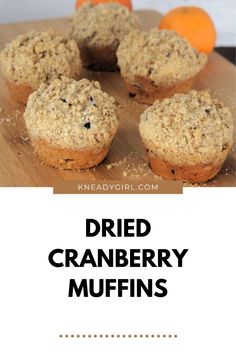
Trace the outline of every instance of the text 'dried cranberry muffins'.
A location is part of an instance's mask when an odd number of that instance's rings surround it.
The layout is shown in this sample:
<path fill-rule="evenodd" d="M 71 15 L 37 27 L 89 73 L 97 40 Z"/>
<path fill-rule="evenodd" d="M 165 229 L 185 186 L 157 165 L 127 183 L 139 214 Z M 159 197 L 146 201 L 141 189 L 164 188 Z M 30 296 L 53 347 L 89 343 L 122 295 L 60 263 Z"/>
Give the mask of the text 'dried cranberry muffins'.
<path fill-rule="evenodd" d="M 207 62 L 207 54 L 199 53 L 190 45 L 188 41 L 181 37 L 174 31 L 154 29 L 146 32 L 134 31 L 125 37 L 119 47 L 117 52 L 118 62 L 121 72 L 127 86 L 129 92 L 133 95 L 137 101 L 144 103 L 152 104 L 156 99 L 169 97 L 176 93 L 183 93 L 189 91 L 197 74 L 203 69 Z"/>
<path fill-rule="evenodd" d="M 117 111 L 114 99 L 102 91 L 98 82 L 91 82 L 85 78 L 79 81 L 66 78 L 54 80 L 49 86 L 43 85 L 35 92 L 30 96 L 24 117 L 30 138 L 35 151 L 42 162 L 50 166 L 66 169 L 82 169 L 89 168 L 98 164 L 103 161 L 106 156 L 117 129 L 118 125 Z"/>
<path fill-rule="evenodd" d="M 0 62 L 1 70 L 10 90 L 12 97 L 17 101 L 23 103 L 27 103 L 28 97 L 32 92 L 38 88 L 41 83 L 49 84 L 52 80 L 64 76 L 75 79 L 79 78 L 81 72 L 82 66 L 80 58 L 79 50 L 75 41 L 68 38 L 57 33 L 52 30 L 42 32 L 30 32 L 26 34 L 20 35 L 8 45 L 0 54 Z"/>
<path fill-rule="evenodd" d="M 220 170 L 233 144 L 233 122 L 230 110 L 210 94 L 208 90 L 198 91 L 193 90 L 186 94 L 176 94 L 171 98 L 167 98 L 161 101 L 157 101 L 142 114 L 139 128 L 143 142 L 147 150 L 150 164 L 153 172 L 167 179 L 172 179 L 181 180 L 189 182 L 204 182 L 214 177 Z"/>
<path fill-rule="evenodd" d="M 124 6 L 116 3 L 111 3 L 95 5 L 87 3 L 83 5 L 74 13 L 71 25 L 71 35 L 76 41 L 80 49 L 82 61 L 85 66 L 94 69 L 106 71 L 117 70 L 117 62 L 116 51 L 121 40 L 132 30 L 139 28 L 139 21 L 137 17 Z"/>

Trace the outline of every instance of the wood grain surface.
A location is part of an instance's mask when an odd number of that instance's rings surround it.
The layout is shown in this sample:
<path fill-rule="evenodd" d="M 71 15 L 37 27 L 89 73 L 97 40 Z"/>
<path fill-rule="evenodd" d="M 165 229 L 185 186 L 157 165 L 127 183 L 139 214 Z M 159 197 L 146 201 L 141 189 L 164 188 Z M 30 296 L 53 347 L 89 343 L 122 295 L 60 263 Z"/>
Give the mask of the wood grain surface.
<path fill-rule="evenodd" d="M 11 100 L 6 86 L 2 77 L 0 77 L 0 186 L 51 186 L 62 180 L 87 180 L 91 181 L 104 180 L 129 180 L 139 178 L 144 180 L 153 176 L 149 168 L 144 149 L 138 131 L 138 124 L 140 115 L 146 107 L 133 101 L 128 94 L 119 73 L 104 73 L 84 71 L 84 77 L 97 80 L 101 83 L 103 89 L 115 98 L 119 106 L 120 126 L 107 158 L 102 164 L 95 168 L 85 171 L 67 171 L 59 170 L 42 165 L 34 154 L 27 136 L 22 115 L 24 107 Z M 236 121 L 236 106 L 235 102 L 236 84 L 236 68 L 217 53 L 212 53 L 207 67 L 200 75 L 195 85 L 196 89 L 209 88 L 231 108 L 234 117 Z M 17 35 L 32 29 L 38 30 L 50 27 L 65 33 L 68 29 L 68 19 L 57 19 L 22 23 L 18 23 L 0 26 L 0 49 Z M 233 150 L 221 171 L 215 179 L 203 185 L 205 186 L 236 186 L 236 155 L 234 146 Z M 161 15 L 154 11 L 141 11 L 137 13 L 142 18 L 143 28 L 155 27 Z"/>

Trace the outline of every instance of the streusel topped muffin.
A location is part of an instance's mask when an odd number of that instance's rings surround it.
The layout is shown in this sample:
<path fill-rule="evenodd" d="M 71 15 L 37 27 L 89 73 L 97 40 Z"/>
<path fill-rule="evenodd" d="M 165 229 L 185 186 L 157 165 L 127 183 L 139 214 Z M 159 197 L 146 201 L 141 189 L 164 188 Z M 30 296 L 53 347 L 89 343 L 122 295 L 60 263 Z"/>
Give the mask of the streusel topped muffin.
<path fill-rule="evenodd" d="M 95 5 L 90 4 L 92 3 L 85 3 L 74 13 L 72 21 L 71 35 L 76 41 L 80 49 L 83 62 L 85 66 L 95 69 L 105 70 L 109 71 L 117 68 L 117 62 L 116 51 L 121 40 L 132 30 L 139 28 L 139 21 L 137 17 L 124 6 L 116 3 L 110 3 Z"/>
<path fill-rule="evenodd" d="M 99 83 L 85 79 L 78 81 L 66 78 L 54 80 L 49 86 L 43 85 L 34 93 L 30 96 L 25 113 L 25 121 L 33 145 L 41 160 L 47 164 L 56 167 L 67 168 L 86 168 L 94 166 L 103 160 L 107 154 L 109 148 L 117 129 L 118 125 L 117 111 L 114 99 L 106 93 L 102 91 Z"/>
<path fill-rule="evenodd" d="M 144 144 L 147 149 L 150 162 L 152 168 L 155 173 L 169 179 L 179 179 L 194 182 L 202 182 L 212 178 L 217 174 L 225 160 L 233 144 L 233 125 L 232 116 L 229 109 L 223 105 L 220 101 L 212 96 L 208 90 L 198 91 L 193 90 L 186 94 L 177 94 L 170 98 L 165 99 L 161 101 L 157 101 L 142 114 L 140 124 L 140 131 Z"/>
<path fill-rule="evenodd" d="M 25 101 L 27 101 L 27 95 L 38 88 L 41 83 L 45 83 L 49 84 L 52 80 L 65 76 L 71 78 L 78 78 L 81 72 L 82 65 L 78 48 L 75 41 L 52 30 L 41 32 L 31 32 L 20 35 L 8 45 L 2 52 L 0 56 L 0 63 L 3 74 L 13 92 L 19 95 L 18 100 L 23 101 L 20 99 L 26 90 Z"/>
<path fill-rule="evenodd" d="M 120 45 L 117 52 L 119 68 L 131 94 L 136 94 L 137 100 L 147 103 L 153 103 L 155 99 L 170 96 L 175 93 L 187 91 L 191 87 L 194 77 L 205 67 L 207 60 L 207 56 L 202 53 L 198 53 L 190 44 L 187 40 L 180 37 L 175 31 L 154 29 L 146 32 L 134 31 L 127 35 Z"/>

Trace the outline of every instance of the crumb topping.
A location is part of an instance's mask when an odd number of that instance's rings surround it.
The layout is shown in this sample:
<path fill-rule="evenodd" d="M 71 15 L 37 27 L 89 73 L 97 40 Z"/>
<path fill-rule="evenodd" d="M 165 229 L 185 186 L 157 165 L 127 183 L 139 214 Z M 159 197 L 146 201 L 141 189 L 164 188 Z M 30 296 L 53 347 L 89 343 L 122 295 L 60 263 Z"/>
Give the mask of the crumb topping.
<path fill-rule="evenodd" d="M 95 81 L 91 81 L 84 79 L 77 81 L 66 78 L 54 80 L 49 86 L 43 85 L 30 96 L 24 116 L 27 128 L 31 138 L 46 140 L 51 146 L 74 149 L 100 149 L 108 146 L 112 140 L 118 127 L 117 111 L 114 99 L 102 91 L 99 83 Z"/>
<path fill-rule="evenodd" d="M 6 48 L 0 53 L 0 65 L 4 74 L 8 80 L 14 83 L 28 85 L 34 89 L 38 88 L 41 83 L 46 83 L 48 84 L 53 80 L 58 77 L 66 76 L 70 78 L 78 78 L 82 68 L 79 51 L 76 42 L 51 30 L 43 32 L 36 32 L 32 31 L 28 33 L 20 35 L 14 40 L 6 46 Z"/>
<path fill-rule="evenodd" d="M 148 78 L 158 86 L 168 86 L 179 81 L 186 80 L 196 75 L 205 65 L 207 61 L 207 55 L 202 53 L 198 53 L 190 44 L 187 40 L 181 37 L 175 31 L 154 29 L 145 32 L 133 31 L 123 39 L 117 51 L 118 63 L 120 67 L 122 76 L 130 81 L 135 81 L 136 76 Z"/>
<path fill-rule="evenodd" d="M 150 177 L 157 179 L 162 179 L 161 177 L 154 174 L 150 168 L 148 163 L 146 159 L 141 156 L 139 152 L 135 151 L 130 151 L 125 157 L 113 162 L 106 164 L 105 167 L 109 170 L 119 167 L 121 168 L 123 177 L 129 177 L 134 179 L 138 179 L 146 177 Z"/>
<path fill-rule="evenodd" d="M 90 3 L 85 3 L 73 14 L 71 33 L 72 37 L 78 42 L 79 46 L 92 47 L 106 47 L 108 46 L 116 50 L 120 42 L 130 31 L 139 28 L 139 21 L 137 17 L 126 8 L 126 7 L 116 3 L 99 4 L 95 6 Z"/>
<path fill-rule="evenodd" d="M 225 155 L 224 151 L 230 149 L 233 143 L 233 123 L 232 116 L 229 109 L 222 104 L 218 99 L 212 97 L 208 90 L 199 91 L 191 90 L 188 94 L 177 94 L 170 98 L 165 99 L 161 101 L 157 101 L 142 114 L 139 128 L 142 137 L 149 152 L 162 158 L 169 162 L 177 165 L 219 162 Z"/>

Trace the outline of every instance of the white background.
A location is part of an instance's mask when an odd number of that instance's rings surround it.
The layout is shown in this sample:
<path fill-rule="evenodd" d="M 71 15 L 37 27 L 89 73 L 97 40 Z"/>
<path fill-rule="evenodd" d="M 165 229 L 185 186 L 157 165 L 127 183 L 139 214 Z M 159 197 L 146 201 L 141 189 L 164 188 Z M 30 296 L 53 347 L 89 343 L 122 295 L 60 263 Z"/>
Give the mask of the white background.
<path fill-rule="evenodd" d="M 218 45 L 232 46 L 236 46 L 236 0 L 230 0 L 184 0 L 133 0 L 134 8 L 137 9 L 147 8 L 159 10 L 159 11 L 164 13 L 174 7 L 181 5 L 190 5 L 201 6 L 209 12 L 213 18 L 217 28 L 218 34 Z M 0 23 L 11 22 L 22 20 L 27 20 L 67 16 L 71 14 L 74 9 L 75 0 L 0 0 Z"/>
<path fill-rule="evenodd" d="M 185 189 L 184 195 L 114 196 L 66 196 L 52 195 L 51 189 L 0 189 L 0 206 L 1 224 L 0 247 L 0 269 L 1 273 L 0 312 L 1 331 L 0 352 L 6 354 L 18 353 L 31 354 L 92 354 L 134 354 L 197 354 L 201 353 L 230 354 L 235 353 L 235 221 L 235 205 L 236 189 L 213 188 L 209 189 L 191 188 Z M 58 269 L 51 267 L 47 260 L 48 252 L 57 247 L 62 248 L 92 249 L 101 248 L 189 248 L 189 254 L 186 255 L 183 268 L 122 270 L 118 269 Z M 74 277 L 78 280 L 83 277 L 93 278 L 124 277 L 157 279 L 161 277 L 167 278 L 169 295 L 164 298 L 121 299 L 111 298 L 89 299 L 67 298 L 68 280 Z M 147 218 L 152 224 L 152 234 L 144 239 L 103 238 L 85 239 L 85 217 L 98 219 L 105 218 Z M 98 340 L 58 339 L 60 333 L 64 334 L 91 333 L 117 334 L 154 333 L 178 334 L 179 339 L 117 340 Z"/>

